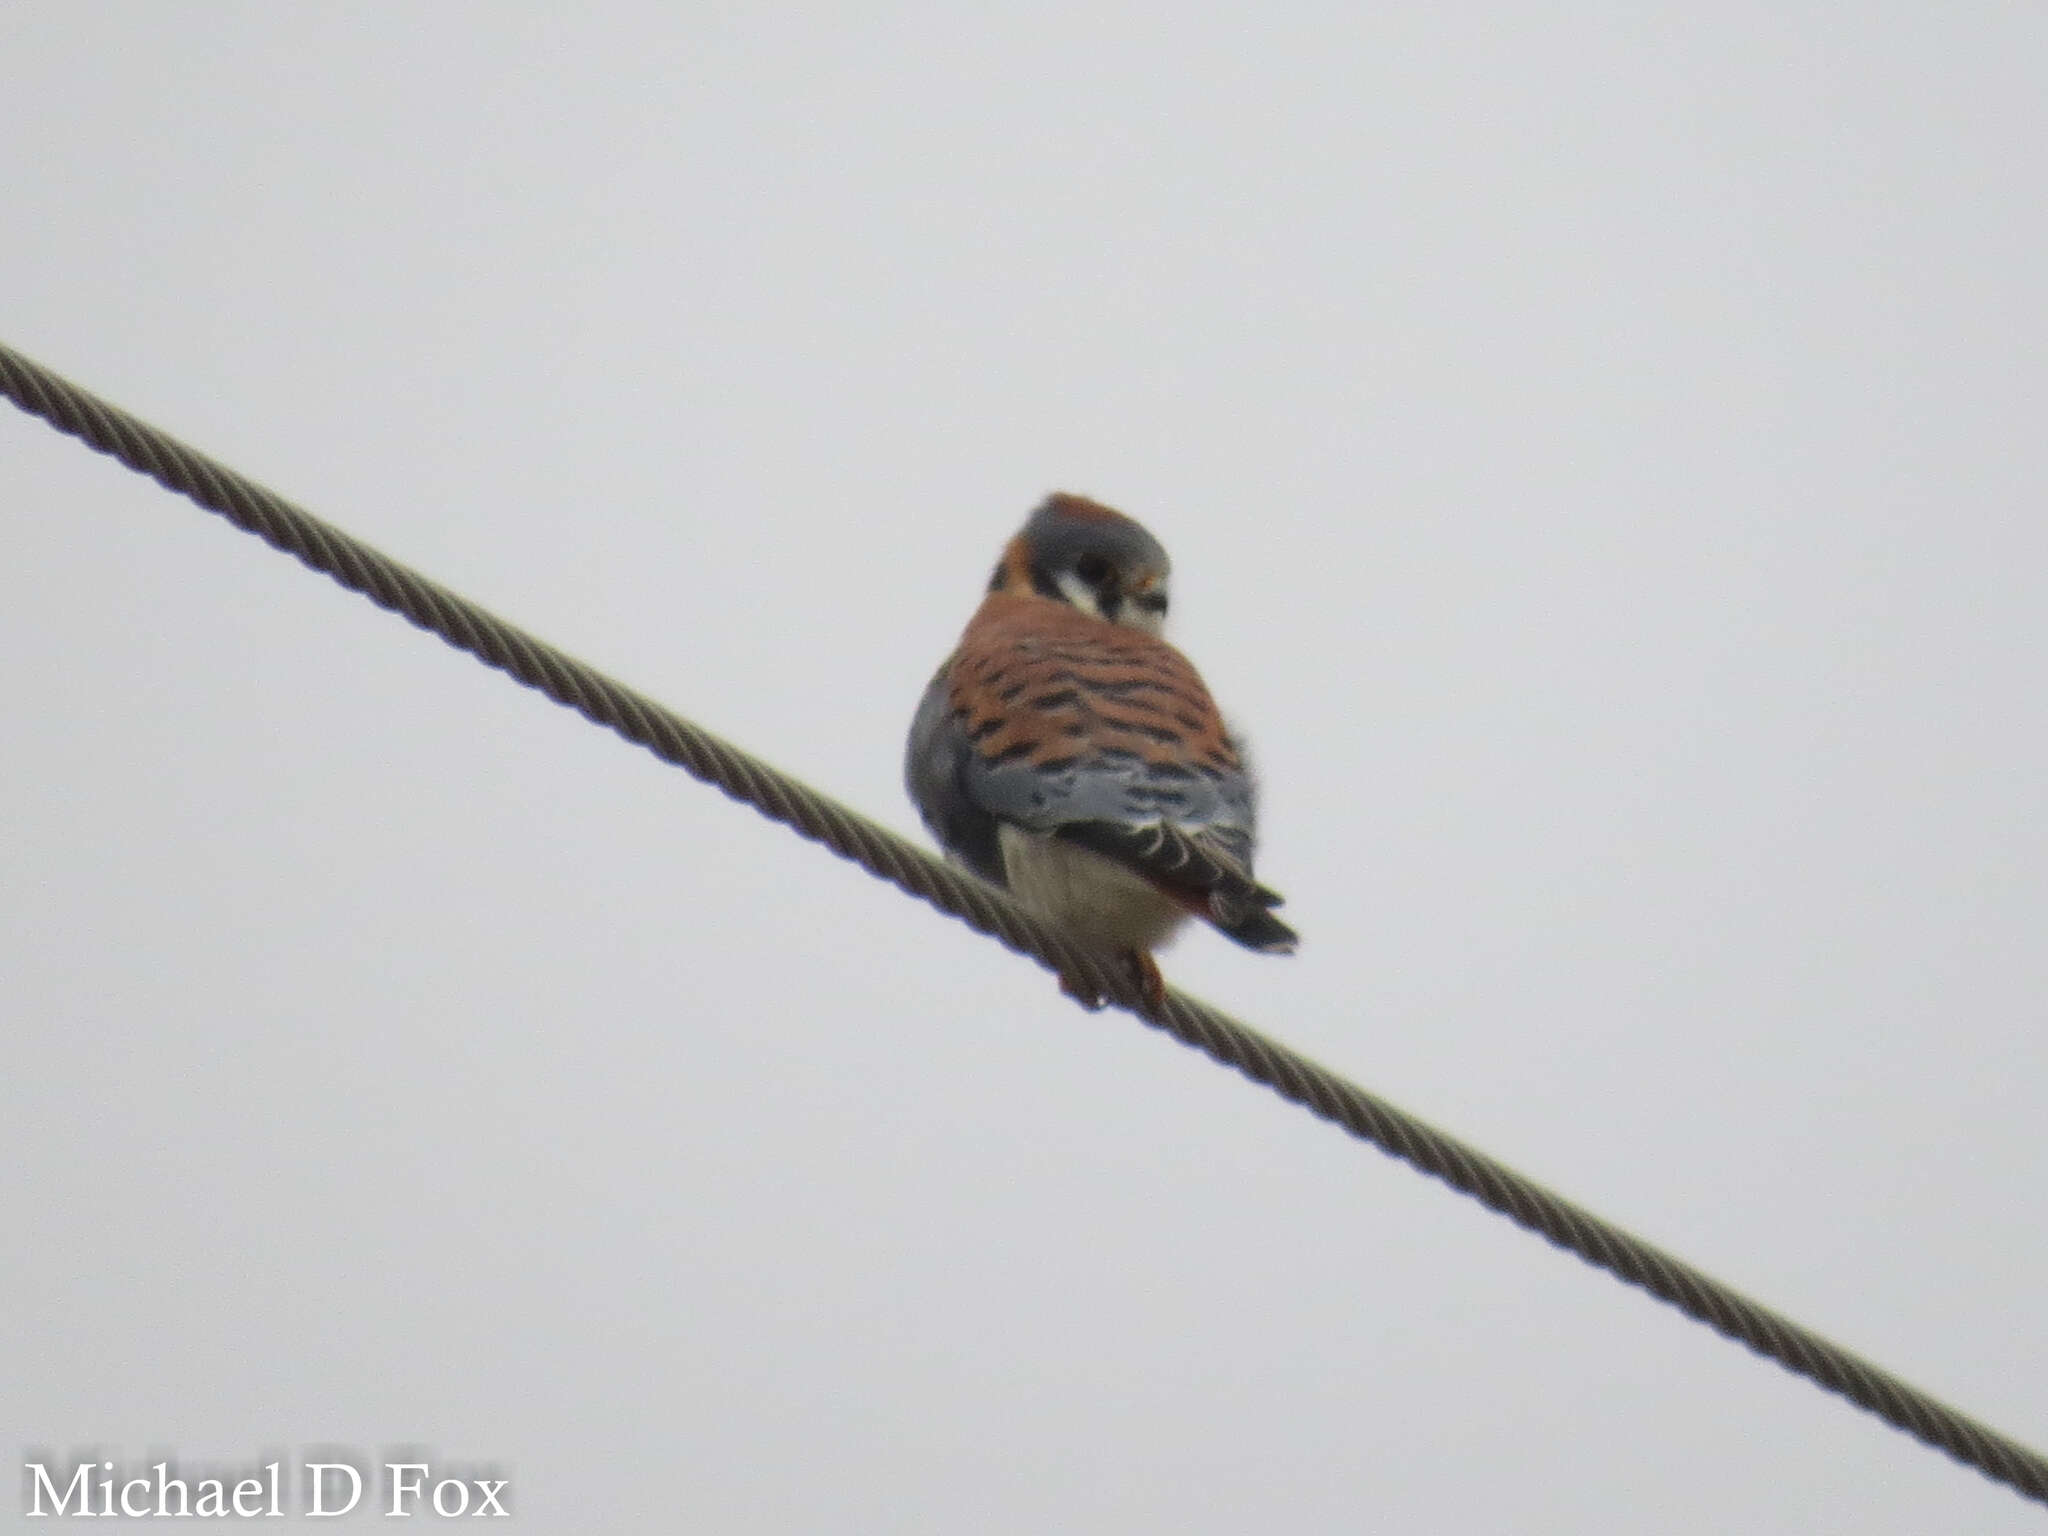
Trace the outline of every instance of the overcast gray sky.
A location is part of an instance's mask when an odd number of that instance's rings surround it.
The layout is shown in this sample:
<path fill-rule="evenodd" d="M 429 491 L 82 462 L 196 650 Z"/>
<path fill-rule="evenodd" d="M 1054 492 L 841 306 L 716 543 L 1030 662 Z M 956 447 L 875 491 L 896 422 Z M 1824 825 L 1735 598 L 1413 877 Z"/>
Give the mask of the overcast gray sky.
<path fill-rule="evenodd" d="M 1267 790 L 1262 865 L 1305 940 L 1286 961 L 1193 933 L 1165 957 L 1170 977 L 2036 1446 L 2048 1441 L 2048 949 L 2048 518 L 2048 14 L 2035 7 L 864 7 L 15 3 L 0 11 L 0 336 L 873 815 L 914 828 L 897 776 L 907 717 L 1009 532 L 1049 488 L 1091 493 L 1142 518 L 1176 556 L 1176 634 L 1255 747 Z M 1041 973 L 26 418 L 0 411 L 0 642 L 10 660 L 0 827 L 7 1072 L 0 1079 L 0 1428 L 15 1446 L 246 1461 L 268 1448 L 413 1444 L 508 1471 L 520 1517 L 540 1530 L 2021 1532 L 2040 1511 L 1119 1015 L 1082 1016 Z"/>

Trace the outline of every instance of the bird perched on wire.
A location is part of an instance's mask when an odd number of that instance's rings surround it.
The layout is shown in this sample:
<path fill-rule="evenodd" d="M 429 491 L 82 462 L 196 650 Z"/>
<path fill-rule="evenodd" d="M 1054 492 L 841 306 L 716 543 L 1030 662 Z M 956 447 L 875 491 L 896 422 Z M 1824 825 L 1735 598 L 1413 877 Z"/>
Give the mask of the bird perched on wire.
<path fill-rule="evenodd" d="M 1254 951 L 1290 953 L 1298 936 L 1271 913 L 1282 897 L 1253 880 L 1256 786 L 1197 670 L 1159 635 L 1168 609 L 1168 556 L 1138 522 L 1084 497 L 1055 493 L 1037 509 L 1003 551 L 982 603 L 925 693 L 911 728 L 906 757 L 906 785 L 922 816 L 949 856 L 1011 893 L 1034 915 L 1127 965 L 1154 1010 L 1164 1000 L 1164 982 L 1150 954 L 1192 914 Z M 1096 990 L 1068 975 L 1061 987 L 1087 1007 L 1102 1006 Z"/>

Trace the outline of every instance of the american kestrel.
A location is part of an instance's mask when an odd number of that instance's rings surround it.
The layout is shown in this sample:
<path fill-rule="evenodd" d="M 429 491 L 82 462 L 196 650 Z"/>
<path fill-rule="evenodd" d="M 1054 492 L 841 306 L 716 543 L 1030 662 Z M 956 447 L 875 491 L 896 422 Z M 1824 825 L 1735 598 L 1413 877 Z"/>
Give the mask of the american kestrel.
<path fill-rule="evenodd" d="M 1168 608 L 1168 555 L 1136 521 L 1083 497 L 1056 493 L 1037 509 L 1003 551 L 984 600 L 923 697 L 911 728 L 906 759 L 906 785 L 924 820 L 950 857 L 1013 894 L 1026 909 L 1087 945 L 1122 958 L 1155 1009 L 1164 998 L 1164 982 L 1150 954 L 1192 914 L 1251 950 L 1291 953 L 1298 936 L 1271 913 L 1282 898 L 1253 880 L 1255 784 L 1203 681 L 1184 656 L 1159 636 Z M 1103 1000 L 1070 976 L 1062 988 L 1091 1008 Z"/>

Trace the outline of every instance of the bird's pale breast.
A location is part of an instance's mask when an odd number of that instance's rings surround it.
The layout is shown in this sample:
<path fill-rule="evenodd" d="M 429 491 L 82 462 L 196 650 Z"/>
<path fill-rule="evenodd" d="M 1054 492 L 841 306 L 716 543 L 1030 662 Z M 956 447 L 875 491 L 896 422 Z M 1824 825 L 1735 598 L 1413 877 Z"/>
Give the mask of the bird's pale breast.
<path fill-rule="evenodd" d="M 1185 908 L 1162 893 L 1154 884 L 1124 866 L 1086 848 L 1006 824 L 999 833 L 1007 884 L 1022 906 L 1045 921 L 1095 943 L 1147 951 L 1164 943 L 1189 915 Z"/>

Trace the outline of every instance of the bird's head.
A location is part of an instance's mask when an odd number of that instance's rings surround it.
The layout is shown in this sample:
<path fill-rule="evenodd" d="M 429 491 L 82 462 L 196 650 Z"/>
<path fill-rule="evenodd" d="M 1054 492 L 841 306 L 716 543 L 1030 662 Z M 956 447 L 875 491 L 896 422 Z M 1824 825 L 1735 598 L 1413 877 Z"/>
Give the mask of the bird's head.
<path fill-rule="evenodd" d="M 1102 620 L 1158 634 L 1167 615 L 1170 562 L 1162 546 L 1144 527 L 1124 515 L 1081 496 L 1056 492 L 1037 509 L 1006 548 L 990 582 L 990 591 L 1062 601 Z"/>

